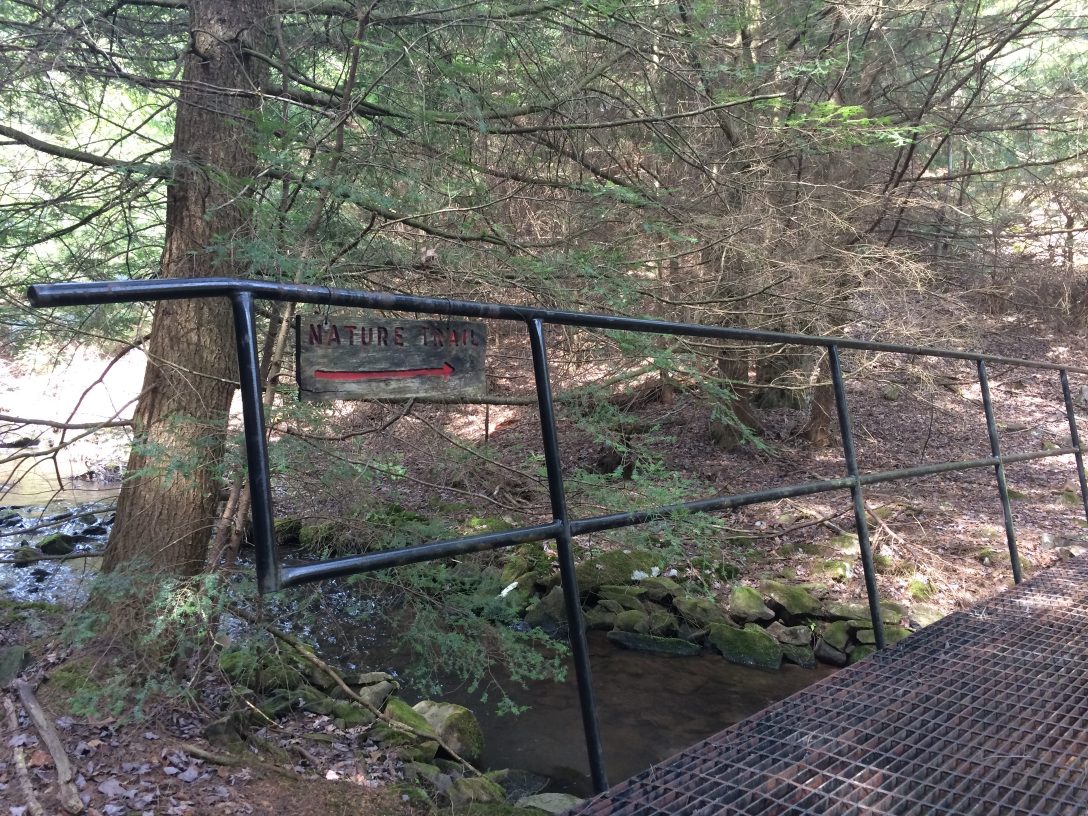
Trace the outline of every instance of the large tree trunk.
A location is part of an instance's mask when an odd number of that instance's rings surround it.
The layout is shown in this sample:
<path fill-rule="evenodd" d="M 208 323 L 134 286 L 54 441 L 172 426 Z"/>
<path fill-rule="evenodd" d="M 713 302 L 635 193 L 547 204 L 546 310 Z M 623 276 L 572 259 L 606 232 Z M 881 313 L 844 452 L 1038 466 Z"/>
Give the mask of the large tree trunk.
<path fill-rule="evenodd" d="M 220 469 L 229 408 L 237 378 L 235 346 L 229 304 L 223 300 L 161 301 L 155 311 L 143 389 L 134 419 L 136 435 L 104 563 L 107 572 L 138 560 L 154 571 L 185 575 L 197 573 L 203 566 L 220 490 Z M 161 264 L 162 276 L 191 278 L 245 273 L 234 259 L 232 244 L 245 236 L 247 216 L 239 204 L 245 179 L 252 177 L 255 162 L 251 125 L 261 82 L 263 65 L 244 52 L 262 42 L 273 8 L 272 0 L 189 0 L 191 48 L 186 58 L 183 87 L 177 109 L 173 153 L 174 175 L 168 190 L 165 244 Z"/>

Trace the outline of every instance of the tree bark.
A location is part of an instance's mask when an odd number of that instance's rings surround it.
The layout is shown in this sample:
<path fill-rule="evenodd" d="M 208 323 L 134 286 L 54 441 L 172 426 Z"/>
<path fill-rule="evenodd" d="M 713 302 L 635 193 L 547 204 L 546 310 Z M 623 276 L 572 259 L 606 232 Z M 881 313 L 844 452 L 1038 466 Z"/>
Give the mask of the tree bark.
<path fill-rule="evenodd" d="M 235 344 L 229 304 L 225 300 L 160 301 L 156 307 L 148 351 L 149 361 L 134 421 L 136 435 L 103 567 L 112 572 L 139 559 L 152 571 L 184 575 L 196 574 L 204 565 L 220 490 L 220 472 L 228 415 L 237 377 Z M 234 244 L 246 237 L 245 184 L 255 167 L 252 122 L 265 67 L 244 52 L 260 44 L 273 12 L 272 0 L 193 0 L 189 3 L 190 47 L 185 63 L 183 89 L 178 100 L 161 269 L 163 277 L 195 278 L 216 275 L 243 276 L 246 269 L 235 257 Z"/>

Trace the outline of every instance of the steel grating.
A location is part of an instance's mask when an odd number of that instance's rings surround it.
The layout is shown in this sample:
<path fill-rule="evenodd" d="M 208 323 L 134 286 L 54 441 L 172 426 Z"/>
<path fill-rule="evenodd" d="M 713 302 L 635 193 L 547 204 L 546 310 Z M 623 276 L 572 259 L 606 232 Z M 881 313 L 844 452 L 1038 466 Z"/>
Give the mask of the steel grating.
<path fill-rule="evenodd" d="M 1088 813 L 1088 557 L 1064 563 L 968 611 L 955 614 L 639 774 L 571 811 L 588 816 L 708 816 L 712 814 L 872 814 L 973 816 Z"/>

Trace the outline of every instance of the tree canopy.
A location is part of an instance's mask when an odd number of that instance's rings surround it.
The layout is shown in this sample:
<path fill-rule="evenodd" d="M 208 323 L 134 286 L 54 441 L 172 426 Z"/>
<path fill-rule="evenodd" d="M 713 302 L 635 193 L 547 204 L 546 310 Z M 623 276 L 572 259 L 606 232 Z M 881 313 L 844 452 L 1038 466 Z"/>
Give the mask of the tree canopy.
<path fill-rule="evenodd" d="M 819 0 L 753 2 L 406 2 L 143 0 L 0 0 L 0 262 L 4 296 L 1 317 L 13 346 L 30 345 L 53 326 L 109 341 L 143 342 L 147 316 L 140 309 L 89 308 L 38 315 L 24 310 L 21 287 L 30 282 L 225 274 L 424 294 L 538 303 L 795 331 L 859 330 L 876 338 L 957 331 L 923 314 L 903 320 L 904 292 L 991 306 L 1009 298 L 1050 306 L 1068 318 L 1086 305 L 1082 266 L 1088 18 L 1073 0 L 826 2 Z M 158 309 L 149 348 L 162 379 L 146 383 L 131 473 L 149 472 L 176 458 L 171 445 L 205 434 L 217 440 L 191 461 L 191 474 L 211 474 L 219 461 L 233 371 L 178 346 L 192 331 L 230 332 L 222 311 L 179 313 Z M 758 350 L 733 350 L 746 381 L 750 362 L 760 383 L 812 382 L 816 360 Z M 277 378 L 290 314 L 268 314 L 267 376 Z M 730 355 L 693 345 L 677 349 L 698 367 Z M 206 540 L 207 500 L 179 525 Z M 196 476 L 188 492 L 209 495 L 217 476 Z M 195 387 L 189 402 L 163 398 Z M 195 548 L 182 562 L 193 570 L 201 560 Z"/>

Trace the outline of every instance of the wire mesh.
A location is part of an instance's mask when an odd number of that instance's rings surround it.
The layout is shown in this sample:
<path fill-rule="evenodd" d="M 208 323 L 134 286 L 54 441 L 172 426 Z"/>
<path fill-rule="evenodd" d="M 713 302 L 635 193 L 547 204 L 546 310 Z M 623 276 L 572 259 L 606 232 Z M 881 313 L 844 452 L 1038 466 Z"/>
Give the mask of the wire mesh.
<path fill-rule="evenodd" d="M 587 816 L 630 816 L 736 814 L 889 814 L 917 816 L 924 814 L 1081 814 L 1088 810 L 1088 569 L 1088 559 L 1078 557 L 976 607 L 953 615 L 643 772 L 570 812 Z"/>

